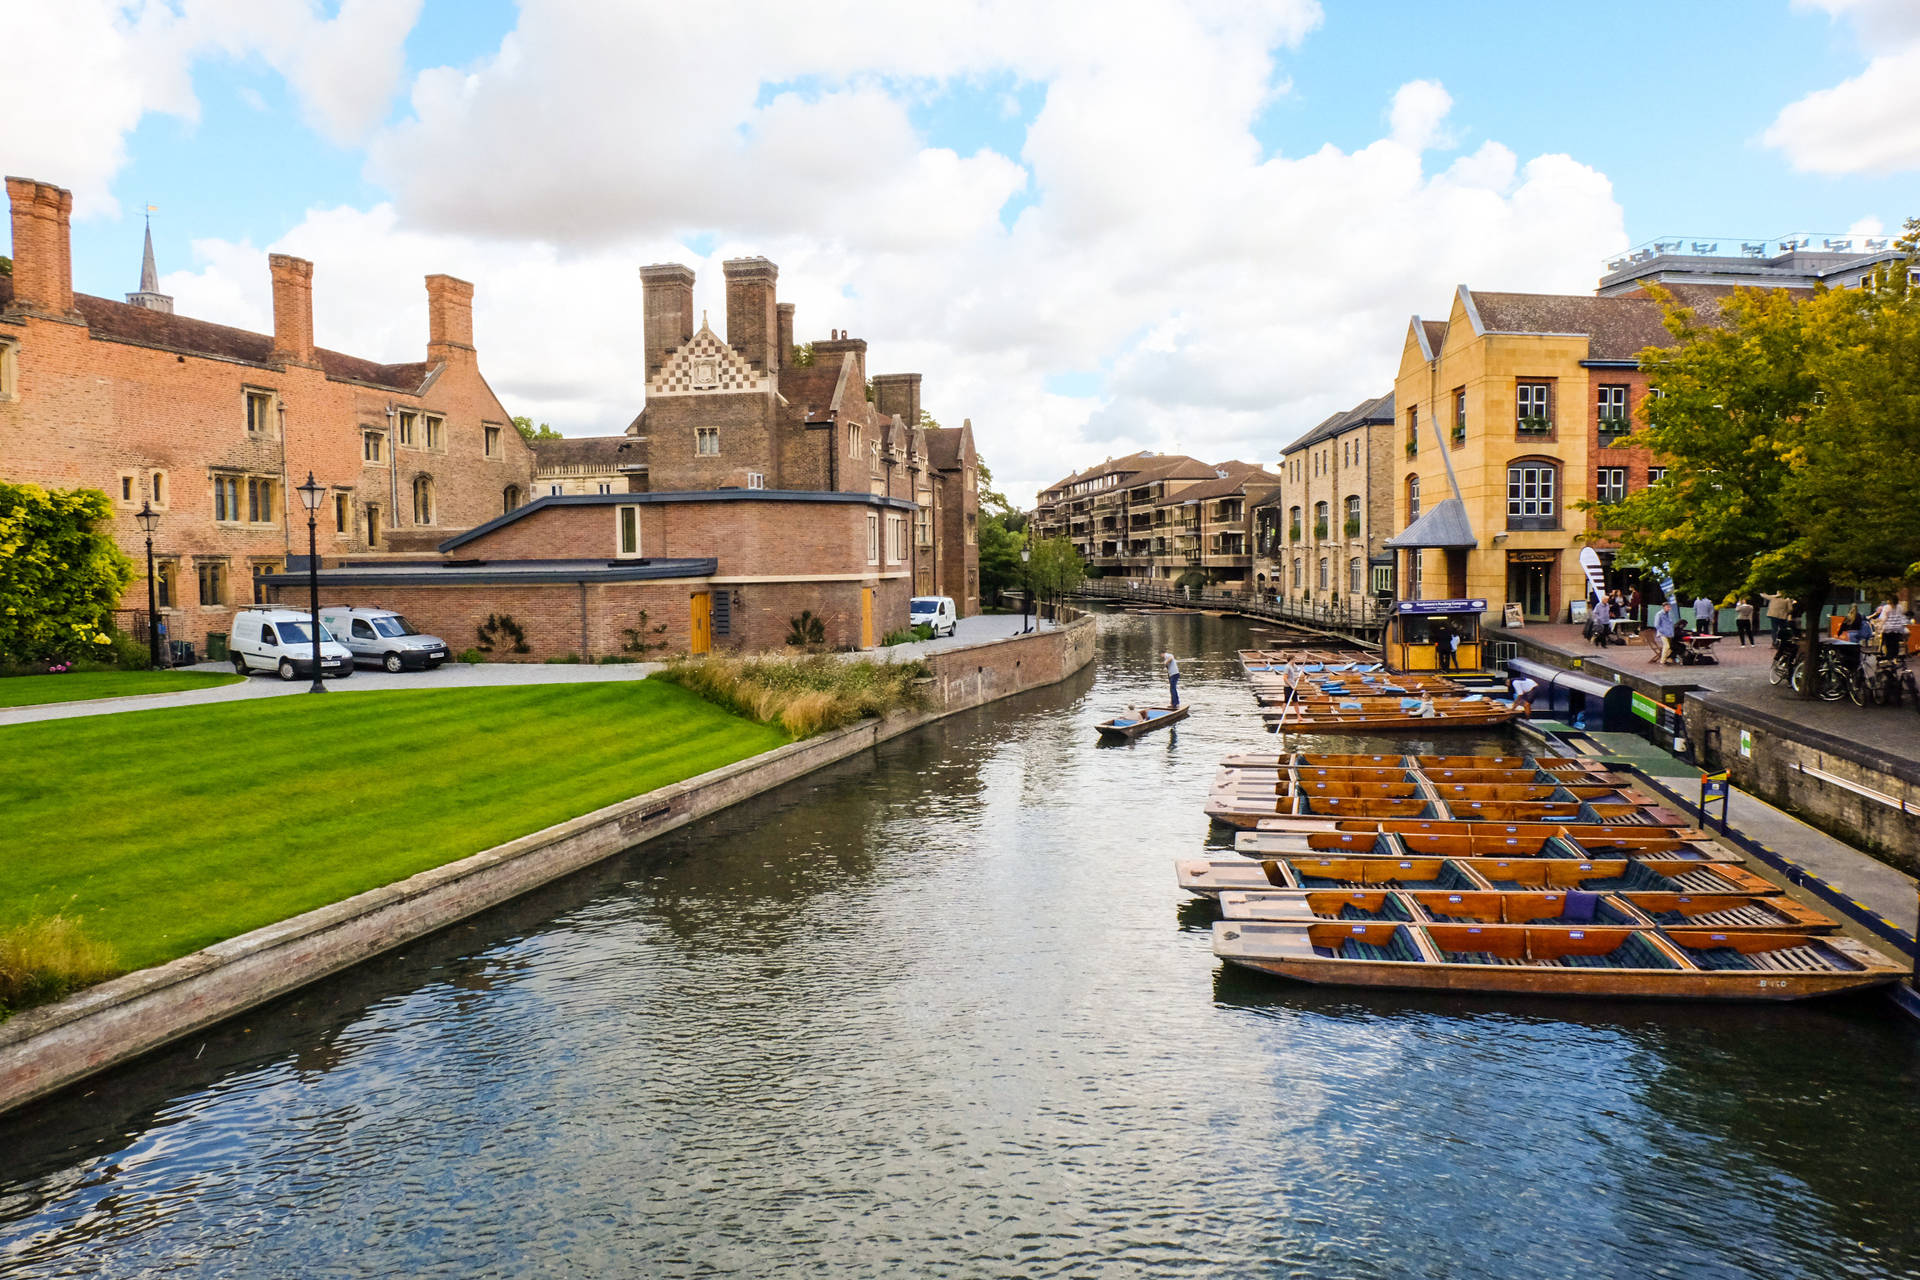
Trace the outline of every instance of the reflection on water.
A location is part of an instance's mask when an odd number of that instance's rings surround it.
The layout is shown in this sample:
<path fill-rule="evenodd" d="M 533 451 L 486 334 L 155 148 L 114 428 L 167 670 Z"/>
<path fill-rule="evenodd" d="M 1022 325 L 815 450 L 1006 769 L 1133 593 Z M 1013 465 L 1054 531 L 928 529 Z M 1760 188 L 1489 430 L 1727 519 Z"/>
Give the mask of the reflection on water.
<path fill-rule="evenodd" d="M 1061 687 L 946 721 L 324 984 L 0 1125 L 0 1275 L 766 1275 L 1831 1276 L 1910 1276 L 1919 1253 L 1911 1111 L 1920 1069 L 1915 1036 L 1874 999 L 1780 1010 L 1511 1001 L 1311 989 L 1220 968 L 1208 953 L 1207 914 L 1175 889 L 1170 862 L 1231 841 L 1209 833 L 1199 805 L 1221 754 L 1270 744 L 1232 660 L 1247 628 L 1214 618 L 1107 618 L 1098 670 Z M 1120 749 L 1096 750 L 1093 722 L 1161 692 L 1156 653 L 1179 653 L 1194 716 Z M 1515 746 L 1497 738 L 1447 740 L 1448 750 Z"/>

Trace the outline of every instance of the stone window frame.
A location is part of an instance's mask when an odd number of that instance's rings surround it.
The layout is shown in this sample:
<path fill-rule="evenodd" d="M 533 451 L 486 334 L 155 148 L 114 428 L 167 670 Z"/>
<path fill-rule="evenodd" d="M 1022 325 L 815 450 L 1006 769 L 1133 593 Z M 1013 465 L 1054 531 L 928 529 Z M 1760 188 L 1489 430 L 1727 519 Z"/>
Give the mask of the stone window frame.
<path fill-rule="evenodd" d="M 170 612 L 178 608 L 179 558 L 156 556 L 154 563 L 154 579 L 156 608 Z"/>
<path fill-rule="evenodd" d="M 230 468 L 209 468 L 209 476 L 213 493 L 212 518 L 216 525 L 258 528 L 280 527 L 279 508 L 274 504 L 282 484 L 279 477 Z M 265 518 L 259 518 L 264 507 Z"/>
<path fill-rule="evenodd" d="M 413 524 L 417 527 L 433 527 L 437 522 L 437 498 L 434 477 L 429 473 L 421 472 L 412 477 L 409 490 L 412 497 Z"/>
<path fill-rule="evenodd" d="M 615 559 L 638 559 L 644 556 L 644 536 L 640 505 L 633 503 L 615 504 L 613 508 Z M 627 535 L 631 531 L 631 548 L 627 543 Z"/>
<path fill-rule="evenodd" d="M 164 469 L 154 469 L 149 473 L 148 482 L 149 500 L 154 509 L 164 511 L 170 509 L 170 474 Z"/>
<path fill-rule="evenodd" d="M 393 431 L 395 448 L 417 448 L 415 437 L 415 428 L 420 416 L 418 409 L 404 408 L 396 411 Z"/>
<path fill-rule="evenodd" d="M 246 437 L 250 439 L 271 439 L 277 437 L 279 394 L 275 389 L 249 384 L 242 384 L 242 411 Z"/>
<path fill-rule="evenodd" d="M 878 513 L 870 512 L 866 515 L 867 535 L 867 564 L 876 565 L 880 564 L 881 548 L 880 522 Z"/>
<path fill-rule="evenodd" d="M 249 558 L 249 565 L 252 588 L 252 602 L 254 606 L 272 605 L 269 590 L 259 580 L 263 574 L 284 572 L 284 560 L 276 558 Z"/>
<path fill-rule="evenodd" d="M 363 465 L 386 467 L 391 465 L 389 452 L 386 448 L 386 432 L 376 429 L 362 427 L 363 440 L 362 457 Z"/>
<path fill-rule="evenodd" d="M 333 491 L 333 516 L 336 538 L 350 539 L 353 533 L 354 525 L 353 499 L 354 491 L 349 488 L 336 487 Z"/>
<path fill-rule="evenodd" d="M 114 499 L 118 505 L 131 508 L 137 506 L 139 494 L 138 476 L 136 471 L 124 470 L 117 473 L 119 489 Z"/>
<path fill-rule="evenodd" d="M 424 438 L 424 448 L 430 452 L 443 453 L 447 452 L 447 442 L 446 421 L 444 415 L 423 413 L 421 419 Z"/>
<path fill-rule="evenodd" d="M 20 344 L 16 339 L 9 337 L 0 337 L 0 401 L 12 401 L 18 397 L 18 353 Z"/>
<path fill-rule="evenodd" d="M 509 484 L 503 488 L 502 493 L 503 514 L 510 513 L 525 504 L 526 500 L 520 487 L 516 484 Z"/>
<path fill-rule="evenodd" d="M 225 597 L 230 589 L 230 577 L 227 557 L 197 557 L 193 559 L 196 575 L 196 602 L 200 609 L 224 609 L 229 607 Z M 209 570 L 212 572 L 215 599 L 208 601 Z"/>
<path fill-rule="evenodd" d="M 503 440 L 502 427 L 496 424 L 483 422 L 483 457 L 497 461 L 503 458 L 503 451 L 501 447 Z"/>
<path fill-rule="evenodd" d="M 369 548 L 376 548 L 380 546 L 383 529 L 380 504 L 368 502 L 365 506 L 366 530 L 366 543 Z M 386 528 L 390 528 L 390 523 Z"/>
<path fill-rule="evenodd" d="M 719 427 L 695 427 L 695 457 L 717 457 L 721 455 L 719 432 Z"/>

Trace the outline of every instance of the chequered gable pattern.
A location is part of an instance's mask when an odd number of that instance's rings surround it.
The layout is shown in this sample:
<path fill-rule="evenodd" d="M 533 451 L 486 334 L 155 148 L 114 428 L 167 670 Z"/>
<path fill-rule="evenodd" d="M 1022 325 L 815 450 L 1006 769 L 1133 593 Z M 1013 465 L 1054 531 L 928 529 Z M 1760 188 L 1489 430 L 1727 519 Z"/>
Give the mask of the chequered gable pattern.
<path fill-rule="evenodd" d="M 685 346 L 668 358 L 661 370 L 648 384 L 649 395 L 703 394 L 762 391 L 769 387 L 768 378 L 754 371 L 747 361 L 723 341 L 709 328 L 703 327 Z"/>

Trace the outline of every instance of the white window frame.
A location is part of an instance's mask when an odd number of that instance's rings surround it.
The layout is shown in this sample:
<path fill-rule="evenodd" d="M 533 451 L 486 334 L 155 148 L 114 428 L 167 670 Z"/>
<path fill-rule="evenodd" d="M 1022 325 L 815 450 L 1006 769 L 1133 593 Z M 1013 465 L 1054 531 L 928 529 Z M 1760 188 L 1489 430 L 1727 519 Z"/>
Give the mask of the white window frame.
<path fill-rule="evenodd" d="M 1365 582 L 1365 563 L 1363 557 L 1355 556 L 1350 558 L 1349 567 L 1349 595 L 1356 596 L 1363 594 Z"/>
<path fill-rule="evenodd" d="M 1552 520 L 1557 518 L 1557 466 L 1543 462 L 1516 462 L 1508 466 L 1507 495 L 1507 514 L 1509 519 L 1533 519 Z"/>
<path fill-rule="evenodd" d="M 880 564 L 880 525 L 878 513 L 867 513 L 867 563 L 873 565 Z"/>
<path fill-rule="evenodd" d="M 765 476 L 762 472 L 748 471 L 746 487 L 751 490 L 765 489 Z"/>
<path fill-rule="evenodd" d="M 1650 487 L 1663 482 L 1669 472 L 1667 467 L 1648 467 L 1648 483 Z"/>
<path fill-rule="evenodd" d="M 616 559 L 634 559 L 643 557 L 643 531 L 639 504 L 617 504 L 614 509 Z M 631 550 L 626 547 L 625 536 L 630 521 L 633 537 Z"/>
<path fill-rule="evenodd" d="M 888 550 L 888 559 L 890 563 L 903 563 L 905 559 L 906 525 L 905 516 L 889 514 L 887 518 Z"/>
<path fill-rule="evenodd" d="M 720 457 L 719 431 L 717 427 L 700 427 L 695 429 L 695 457 Z"/>
<path fill-rule="evenodd" d="M 1628 472 L 1626 467 L 1602 467 L 1597 469 L 1596 477 L 1595 500 L 1600 503 L 1616 503 L 1625 498 Z"/>
<path fill-rule="evenodd" d="M 1626 384 L 1601 384 L 1597 391 L 1597 418 L 1601 423 L 1615 422 L 1626 423 L 1628 419 L 1628 388 Z"/>
<path fill-rule="evenodd" d="M 1544 380 L 1517 380 L 1515 389 L 1516 407 L 1516 421 L 1535 417 L 1551 422 L 1551 385 Z"/>

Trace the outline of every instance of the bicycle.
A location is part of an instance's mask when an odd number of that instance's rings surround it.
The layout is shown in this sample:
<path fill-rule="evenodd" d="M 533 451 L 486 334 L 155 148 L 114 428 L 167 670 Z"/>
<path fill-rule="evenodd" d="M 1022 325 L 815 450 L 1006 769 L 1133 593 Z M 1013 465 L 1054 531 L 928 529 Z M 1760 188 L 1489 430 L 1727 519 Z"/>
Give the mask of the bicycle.
<path fill-rule="evenodd" d="M 1780 628 L 1773 631 L 1773 643 L 1774 653 L 1769 675 L 1770 684 L 1777 686 L 1786 681 L 1795 692 L 1801 692 L 1803 685 L 1800 669 L 1801 655 L 1798 643 L 1798 631 L 1793 628 Z"/>
<path fill-rule="evenodd" d="M 1903 695 L 1920 711 L 1920 687 L 1906 661 L 1907 656 L 1904 651 L 1895 656 L 1879 655 L 1874 664 L 1874 670 L 1866 680 L 1867 693 L 1878 706 L 1898 705 Z"/>
<path fill-rule="evenodd" d="M 1817 696 L 1822 700 L 1835 702 L 1847 697 L 1857 706 L 1864 706 L 1868 695 L 1868 678 L 1862 670 L 1860 662 L 1852 659 L 1841 649 L 1829 647 L 1822 650 L 1819 658 L 1816 685 Z"/>

